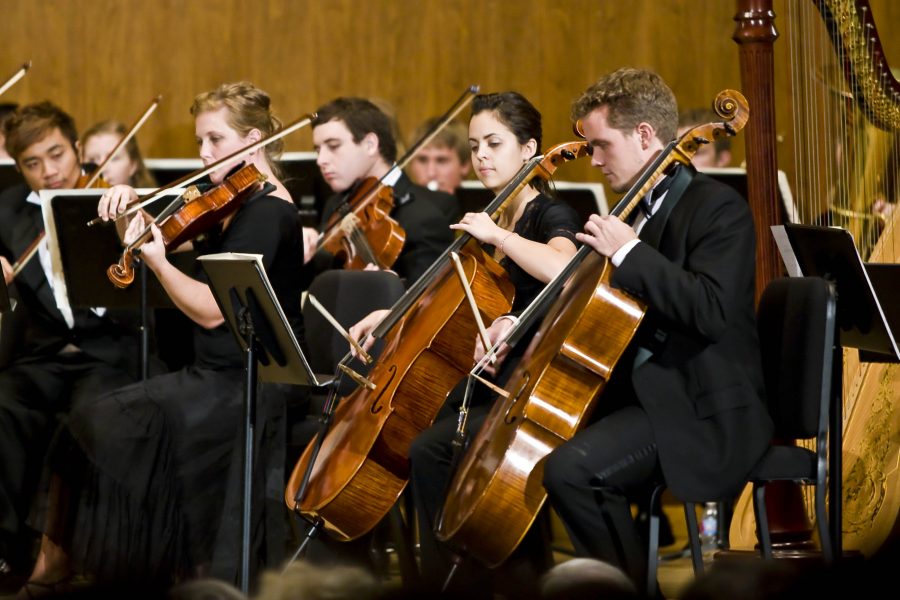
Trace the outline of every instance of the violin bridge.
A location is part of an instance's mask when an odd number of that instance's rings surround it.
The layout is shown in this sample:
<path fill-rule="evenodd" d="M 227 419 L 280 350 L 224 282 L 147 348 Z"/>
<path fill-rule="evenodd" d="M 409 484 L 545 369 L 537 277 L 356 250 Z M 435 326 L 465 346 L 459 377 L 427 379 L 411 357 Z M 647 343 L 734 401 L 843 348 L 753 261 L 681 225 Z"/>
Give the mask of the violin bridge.
<path fill-rule="evenodd" d="M 190 202 L 201 196 L 201 192 L 199 190 L 196 185 L 190 185 L 185 191 L 182 196 L 186 202 Z"/>

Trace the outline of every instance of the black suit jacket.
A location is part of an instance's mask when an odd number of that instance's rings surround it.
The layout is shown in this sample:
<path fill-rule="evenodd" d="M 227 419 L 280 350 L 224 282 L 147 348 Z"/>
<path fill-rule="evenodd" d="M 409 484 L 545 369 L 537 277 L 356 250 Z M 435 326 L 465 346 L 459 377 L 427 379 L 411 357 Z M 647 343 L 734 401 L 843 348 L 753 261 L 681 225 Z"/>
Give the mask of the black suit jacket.
<path fill-rule="evenodd" d="M 636 396 L 650 418 L 657 442 L 661 466 L 669 488 L 684 501 L 731 497 L 739 492 L 747 474 L 768 447 L 774 429 L 763 400 L 764 389 L 755 321 L 755 237 L 753 220 L 745 200 L 727 186 L 697 173 L 674 206 L 665 206 L 670 197 L 641 230 L 642 242 L 634 247 L 613 274 L 612 283 L 648 303 L 649 309 L 634 342 L 654 353 L 644 362 L 637 362 L 629 374 Z"/>
<path fill-rule="evenodd" d="M 26 361 L 56 354 L 69 343 L 76 345 L 86 353 L 109 364 L 126 368 L 133 373 L 137 372 L 138 351 L 134 328 L 126 319 L 114 318 L 108 314 L 102 318 L 90 310 L 80 309 L 73 310 L 75 326 L 70 329 L 58 308 L 51 288 L 41 266 L 39 257 L 35 256 L 21 272 L 11 286 L 11 295 L 17 299 L 18 305 L 15 311 L 3 316 L 2 331 L 0 338 L 0 368 L 14 361 Z M 31 191 L 23 184 L 6 189 L 0 196 L 0 253 L 12 263 L 20 257 L 43 229 L 43 221 L 40 207 L 25 201 Z"/>
<path fill-rule="evenodd" d="M 406 240 L 398 259 L 393 268 L 408 286 L 418 279 L 452 242 L 454 237 L 450 225 L 457 222 L 445 209 L 453 197 L 443 192 L 433 192 L 424 187 L 413 184 L 406 174 L 402 174 L 393 187 L 394 201 L 394 208 L 391 215 L 406 232 Z M 345 199 L 346 194 L 336 194 L 329 198 L 324 207 L 321 222 L 324 225 Z M 324 263 L 334 266 L 327 260 L 316 257 L 316 269 L 321 271 Z"/>

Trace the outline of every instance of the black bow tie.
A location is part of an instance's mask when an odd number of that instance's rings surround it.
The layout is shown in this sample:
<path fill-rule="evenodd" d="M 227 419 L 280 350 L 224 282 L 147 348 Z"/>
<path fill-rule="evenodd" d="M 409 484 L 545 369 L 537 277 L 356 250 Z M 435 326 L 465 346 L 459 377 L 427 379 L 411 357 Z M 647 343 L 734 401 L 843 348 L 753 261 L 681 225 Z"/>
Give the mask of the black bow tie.
<path fill-rule="evenodd" d="M 665 177 L 645 196 L 640 200 L 639 207 L 648 220 L 653 214 L 653 204 L 668 191 L 674 180 L 674 172 L 670 175 Z"/>

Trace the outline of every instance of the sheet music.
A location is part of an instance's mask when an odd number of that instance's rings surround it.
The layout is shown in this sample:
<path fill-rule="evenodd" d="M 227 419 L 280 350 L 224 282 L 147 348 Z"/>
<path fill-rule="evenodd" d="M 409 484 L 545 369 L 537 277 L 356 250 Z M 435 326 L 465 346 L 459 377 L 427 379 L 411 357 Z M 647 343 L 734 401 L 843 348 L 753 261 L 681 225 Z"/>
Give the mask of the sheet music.
<path fill-rule="evenodd" d="M 789 277 L 802 277 L 803 274 L 798 261 L 789 240 L 784 225 L 770 226 L 775 241 Z"/>

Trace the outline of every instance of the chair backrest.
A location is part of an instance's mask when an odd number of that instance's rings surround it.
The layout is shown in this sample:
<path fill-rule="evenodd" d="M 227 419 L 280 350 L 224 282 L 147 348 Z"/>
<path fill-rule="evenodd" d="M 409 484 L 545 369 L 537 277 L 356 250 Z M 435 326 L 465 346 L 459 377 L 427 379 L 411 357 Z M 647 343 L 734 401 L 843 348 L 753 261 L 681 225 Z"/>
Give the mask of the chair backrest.
<path fill-rule="evenodd" d="M 778 279 L 771 282 L 764 291 L 757 310 L 759 335 L 768 408 L 775 425 L 775 437 L 785 439 L 808 439 L 825 430 L 828 410 L 822 411 L 829 403 L 835 333 L 836 303 L 833 286 L 824 279 L 816 277 Z"/>
<path fill-rule="evenodd" d="M 402 281 L 394 274 L 382 271 L 353 271 L 336 269 L 323 272 L 312 281 L 308 290 L 346 330 L 371 312 L 377 309 L 390 308 L 405 291 Z M 308 300 L 304 305 L 303 313 L 310 366 L 316 373 L 333 373 L 338 363 L 349 352 L 349 344 Z"/>

